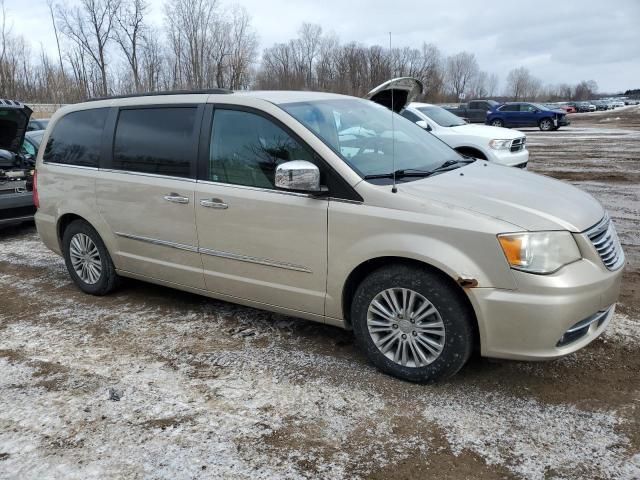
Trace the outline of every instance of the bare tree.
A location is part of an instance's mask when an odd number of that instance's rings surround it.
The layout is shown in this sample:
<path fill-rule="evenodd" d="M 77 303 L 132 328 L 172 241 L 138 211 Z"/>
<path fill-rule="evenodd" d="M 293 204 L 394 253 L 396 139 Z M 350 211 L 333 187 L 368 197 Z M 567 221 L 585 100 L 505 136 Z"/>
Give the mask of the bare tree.
<path fill-rule="evenodd" d="M 298 41 L 300 50 L 300 55 L 304 62 L 304 66 L 306 81 L 306 87 L 310 89 L 314 88 L 314 81 L 313 77 L 314 69 L 314 63 L 320 51 L 322 40 L 322 28 L 320 25 L 307 23 L 303 23 L 299 31 L 299 37 Z"/>
<path fill-rule="evenodd" d="M 496 96 L 498 92 L 499 80 L 498 76 L 494 73 L 491 73 L 487 79 L 487 96 L 490 97 Z"/>
<path fill-rule="evenodd" d="M 232 89 L 240 89 L 249 87 L 251 80 L 250 76 L 251 68 L 256 59 L 257 53 L 258 41 L 257 36 L 251 26 L 251 19 L 245 8 L 237 7 L 233 10 L 231 18 L 229 62 L 228 61 L 229 73 L 229 79 L 228 86 Z"/>
<path fill-rule="evenodd" d="M 140 61 L 139 57 L 145 29 L 144 19 L 148 6 L 145 0 L 123 0 L 118 9 L 116 15 L 117 26 L 114 37 L 129 65 L 133 79 L 135 92 L 140 92 L 142 89 L 142 84 L 140 76 Z"/>
<path fill-rule="evenodd" d="M 174 69 L 177 87 L 203 88 L 209 84 L 211 71 L 210 64 L 212 53 L 217 45 L 214 40 L 217 29 L 215 22 L 218 14 L 218 5 L 216 0 L 177 0 L 165 2 L 165 17 L 167 24 L 171 52 L 174 58 Z"/>
<path fill-rule="evenodd" d="M 510 71 L 507 77 L 506 90 L 506 95 L 510 97 L 515 101 L 527 99 L 532 100 L 537 96 L 542 85 L 540 80 L 534 77 L 526 67 L 519 67 Z"/>
<path fill-rule="evenodd" d="M 61 6 L 57 6 L 57 18 L 61 31 L 85 54 L 92 59 L 100 74 L 100 94 L 108 96 L 107 47 L 110 42 L 116 16 L 121 0 L 79 0 L 79 6 L 69 8 Z"/>
<path fill-rule="evenodd" d="M 488 81 L 488 74 L 483 71 L 479 71 L 473 80 L 472 85 L 472 95 L 476 98 L 483 98 L 487 97 L 488 93 L 487 85 Z"/>
<path fill-rule="evenodd" d="M 598 89 L 597 83 L 593 80 L 587 81 L 583 80 L 575 87 L 574 94 L 574 99 L 579 100 L 587 100 L 593 98 Z"/>
<path fill-rule="evenodd" d="M 446 75 L 450 90 L 458 98 L 465 92 L 477 75 L 479 71 L 478 64 L 474 54 L 467 52 L 461 52 L 446 59 Z"/>

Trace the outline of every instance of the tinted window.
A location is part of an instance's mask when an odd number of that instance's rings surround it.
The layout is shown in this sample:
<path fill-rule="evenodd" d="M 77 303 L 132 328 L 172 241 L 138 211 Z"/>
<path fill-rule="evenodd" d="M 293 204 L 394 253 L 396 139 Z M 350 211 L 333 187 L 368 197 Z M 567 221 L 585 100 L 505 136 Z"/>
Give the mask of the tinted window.
<path fill-rule="evenodd" d="M 519 111 L 519 105 L 505 105 L 501 107 L 500 106 L 499 110 L 505 112 L 514 112 Z"/>
<path fill-rule="evenodd" d="M 524 104 L 520 105 L 520 111 L 523 112 L 534 112 L 536 109 L 537 108 L 530 104 Z"/>
<path fill-rule="evenodd" d="M 266 188 L 274 188 L 275 168 L 281 163 L 294 160 L 305 160 L 313 162 L 313 155 L 285 131 L 271 121 L 257 114 L 241 111 L 216 109 L 214 116 L 214 124 L 211 141 L 209 179 L 218 182 Z"/>
<path fill-rule="evenodd" d="M 165 108 L 127 109 L 120 111 L 115 135 L 113 169 L 156 174 L 178 177 L 192 177 L 192 167 L 195 163 L 197 142 L 195 129 L 197 108 L 193 107 L 169 107 Z"/>
<path fill-rule="evenodd" d="M 405 110 L 401 112 L 401 114 L 402 116 L 415 123 L 417 122 L 422 119 L 415 114 L 407 110 Z"/>
<path fill-rule="evenodd" d="M 60 119 L 56 124 L 52 133 L 48 139 L 44 154 L 44 161 L 64 164 L 85 166 L 98 167 L 102 142 L 103 130 L 108 113 L 108 109 L 93 109 L 69 113 Z"/>
<path fill-rule="evenodd" d="M 441 107 L 437 106 L 430 106 L 428 107 L 418 107 L 418 110 L 434 121 L 438 124 L 445 127 L 452 127 L 464 125 L 466 122 L 461 118 L 448 111 Z"/>

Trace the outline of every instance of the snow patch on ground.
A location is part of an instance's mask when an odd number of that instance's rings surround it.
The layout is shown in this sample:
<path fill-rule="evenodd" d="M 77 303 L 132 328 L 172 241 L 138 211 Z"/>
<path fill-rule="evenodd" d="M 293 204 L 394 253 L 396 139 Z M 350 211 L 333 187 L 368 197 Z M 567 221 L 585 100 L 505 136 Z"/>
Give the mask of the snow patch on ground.
<path fill-rule="evenodd" d="M 431 400 L 422 412 L 424 416 L 440 426 L 445 433 L 454 453 L 461 453 L 463 449 L 470 449 L 481 455 L 490 464 L 500 464 L 526 479 L 546 479 L 549 469 L 565 475 L 571 472 L 577 479 L 600 476 L 604 478 L 620 478 L 627 467 L 625 448 L 628 441 L 615 432 L 620 420 L 613 413 L 587 412 L 568 405 L 544 405 L 534 400 L 472 391 L 463 396 L 440 396 Z M 640 476 L 640 469 L 629 470 L 636 477 Z"/>
<path fill-rule="evenodd" d="M 604 333 L 604 338 L 622 344 L 636 346 L 640 346 L 640 321 L 619 313 L 616 313 Z"/>

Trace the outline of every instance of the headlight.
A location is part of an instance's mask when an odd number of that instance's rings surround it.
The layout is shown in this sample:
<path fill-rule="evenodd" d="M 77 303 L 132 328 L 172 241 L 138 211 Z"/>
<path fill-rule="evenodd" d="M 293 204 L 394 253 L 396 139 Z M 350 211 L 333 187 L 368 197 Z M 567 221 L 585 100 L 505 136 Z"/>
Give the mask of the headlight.
<path fill-rule="evenodd" d="M 547 274 L 555 272 L 563 266 L 581 259 L 580 253 L 572 234 L 566 231 L 552 231 L 550 232 L 529 232 L 504 234 L 498 235 L 499 242 L 510 266 L 515 269 L 538 274 Z"/>
<path fill-rule="evenodd" d="M 493 149 L 498 150 L 509 149 L 511 146 L 512 141 L 511 139 L 507 140 L 501 139 L 493 139 L 489 142 L 489 146 Z"/>

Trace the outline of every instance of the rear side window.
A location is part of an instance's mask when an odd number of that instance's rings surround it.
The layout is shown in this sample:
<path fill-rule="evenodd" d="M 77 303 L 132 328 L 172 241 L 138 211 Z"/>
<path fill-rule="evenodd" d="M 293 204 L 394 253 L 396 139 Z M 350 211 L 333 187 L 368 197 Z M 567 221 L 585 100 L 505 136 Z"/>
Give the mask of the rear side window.
<path fill-rule="evenodd" d="M 71 112 L 60 119 L 56 124 L 47 142 L 43 158 L 45 162 L 49 162 L 70 165 L 94 167 L 98 167 L 102 143 L 103 130 L 108 114 L 108 109 L 102 108 Z"/>
<path fill-rule="evenodd" d="M 165 107 L 159 108 L 125 109 L 120 111 L 115 134 L 112 169 L 122 170 L 186 178 L 194 177 L 197 146 L 196 117 L 197 107 Z"/>
<path fill-rule="evenodd" d="M 520 110 L 520 106 L 516 104 L 517 105 L 505 105 L 499 108 L 500 111 L 507 112 L 516 112 Z"/>

